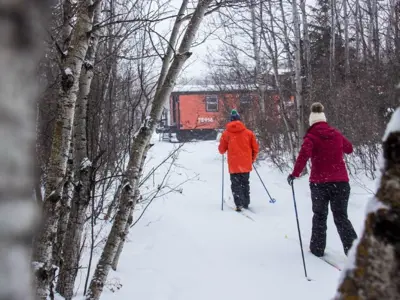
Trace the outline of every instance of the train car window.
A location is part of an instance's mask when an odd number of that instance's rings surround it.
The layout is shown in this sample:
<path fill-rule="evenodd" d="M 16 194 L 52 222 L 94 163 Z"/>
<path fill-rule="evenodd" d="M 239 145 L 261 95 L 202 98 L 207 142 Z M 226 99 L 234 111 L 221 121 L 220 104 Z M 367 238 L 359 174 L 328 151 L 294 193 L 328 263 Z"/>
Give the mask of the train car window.
<path fill-rule="evenodd" d="M 239 102 L 240 100 L 240 105 L 249 105 L 251 102 L 251 96 L 247 94 L 243 94 L 245 95 L 240 95 Z"/>
<path fill-rule="evenodd" d="M 205 99 L 206 105 L 206 111 L 209 112 L 217 112 L 218 110 L 218 96 L 216 95 L 207 95 Z"/>

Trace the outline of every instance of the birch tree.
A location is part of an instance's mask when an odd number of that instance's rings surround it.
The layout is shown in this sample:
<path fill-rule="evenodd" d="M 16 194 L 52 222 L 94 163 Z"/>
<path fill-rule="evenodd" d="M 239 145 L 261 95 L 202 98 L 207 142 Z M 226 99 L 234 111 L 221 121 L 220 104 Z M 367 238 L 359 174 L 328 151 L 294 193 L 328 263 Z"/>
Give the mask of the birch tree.
<path fill-rule="evenodd" d="M 348 13 L 347 2 L 349 0 L 343 0 L 344 21 L 344 26 L 345 46 L 345 73 L 347 77 L 350 75 L 350 55 L 349 51 L 350 47 L 349 40 L 349 17 Z"/>
<path fill-rule="evenodd" d="M 293 138 L 292 137 L 288 119 L 283 101 L 284 101 L 284 95 L 280 80 L 279 67 L 279 52 L 277 40 L 274 29 L 275 28 L 273 18 L 274 20 L 272 9 L 271 2 L 268 2 L 269 7 L 265 9 L 269 16 L 270 20 L 269 28 L 261 17 L 261 35 L 265 46 L 267 50 L 272 63 L 272 69 L 276 87 L 280 99 L 279 102 L 279 112 L 284 124 L 285 128 L 285 134 L 289 147 L 289 152 L 293 162 L 295 158 Z M 262 3 L 259 4 L 263 7 Z M 269 33 L 269 39 L 267 33 Z"/>
<path fill-rule="evenodd" d="M 302 142 L 303 138 L 305 134 L 304 107 L 303 98 L 302 78 L 301 57 L 301 43 L 300 22 L 297 4 L 297 0 L 292 0 L 293 20 L 294 27 L 295 49 L 295 73 L 296 95 L 297 115 L 298 121 L 297 119 L 298 125 L 298 145 L 300 146 Z"/>
<path fill-rule="evenodd" d="M 50 283 L 53 279 L 54 271 L 52 264 L 52 248 L 55 241 L 60 210 L 60 201 L 66 173 L 68 155 L 69 154 L 76 100 L 79 87 L 79 80 L 82 66 L 89 44 L 89 34 L 92 29 L 93 14 L 97 5 L 100 5 L 100 0 L 93 1 L 89 0 L 81 0 L 78 5 L 77 20 L 72 34 L 70 46 L 66 55 L 63 65 L 61 87 L 59 93 L 58 110 L 52 137 L 52 144 L 49 162 L 49 170 L 47 176 L 45 198 L 43 206 L 43 212 L 44 222 L 36 238 L 34 247 L 33 260 L 40 266 L 36 272 L 37 295 L 39 299 L 46 299 L 49 292 Z"/>
<path fill-rule="evenodd" d="M 200 0 L 197 5 L 191 17 L 177 51 L 174 53 L 172 62 L 163 60 L 167 67 L 162 67 L 161 76 L 165 76 L 165 80 L 160 80 L 153 101 L 149 117 L 144 121 L 134 140 L 129 159 L 128 166 L 123 178 L 123 187 L 119 201 L 120 205 L 110 233 L 90 284 L 89 291 L 85 299 L 99 299 L 120 242 L 121 242 L 121 235 L 125 230 L 131 209 L 133 208 L 135 191 L 138 187 L 138 183 L 140 171 L 140 167 L 145 150 L 155 129 L 157 123 L 161 116 L 164 103 L 168 100 L 178 76 L 181 71 L 184 64 L 191 55 L 190 49 L 207 9 L 213 0 Z M 174 26 L 180 28 L 181 22 L 179 14 Z M 188 3 L 184 0 L 182 6 Z M 171 46 L 175 44 L 170 42 Z M 162 73 L 165 68 L 166 72 Z"/>
<path fill-rule="evenodd" d="M 52 253 L 53 251 L 53 264 L 59 267 L 62 257 L 62 249 L 68 222 L 70 206 L 70 202 L 72 197 L 73 187 L 72 182 L 74 174 L 73 169 L 73 142 L 71 138 L 65 181 L 62 191 L 60 212 L 60 216 L 58 221 L 57 228 L 56 240 L 53 246 Z M 59 51 L 61 56 L 61 61 L 65 62 L 66 55 L 71 41 L 71 36 L 74 24 L 75 12 L 75 3 L 71 0 L 63 0 L 62 7 L 62 17 L 63 21 L 61 31 L 61 38 Z"/>
<path fill-rule="evenodd" d="M 87 208 L 90 200 L 91 182 L 93 174 L 93 164 L 88 160 L 87 145 L 87 128 L 86 124 L 87 116 L 87 105 L 91 84 L 94 74 L 94 66 L 99 38 L 99 34 L 98 30 L 94 30 L 91 34 L 90 44 L 88 48 L 85 61 L 82 67 L 79 83 L 79 91 L 76 106 L 76 113 L 74 122 L 75 132 L 74 140 L 75 150 L 74 162 L 75 176 L 74 190 L 73 195 L 65 240 L 62 253 L 63 257 L 57 287 L 58 292 L 67 299 L 72 299 L 74 286 L 79 264 L 79 256 L 84 223 L 85 223 Z M 93 24 L 97 24 L 100 20 L 101 6 L 99 3 L 94 9 Z"/>
<path fill-rule="evenodd" d="M 287 58 L 287 65 L 289 70 L 293 70 L 293 64 L 291 52 L 291 40 L 289 34 L 289 26 L 286 18 L 286 14 L 284 6 L 284 2 L 283 0 L 279 0 L 279 8 L 281 13 L 282 19 L 282 29 L 284 38 L 283 43 Z"/>
<path fill-rule="evenodd" d="M 330 6 L 331 4 L 330 10 L 331 14 L 330 27 L 331 25 L 330 44 L 330 57 L 329 55 L 330 61 L 330 75 L 329 73 L 330 79 L 330 84 L 331 88 L 334 84 L 335 76 L 336 55 L 336 0 L 330 0 Z"/>
<path fill-rule="evenodd" d="M 250 0 L 250 10 L 251 14 L 252 34 L 252 41 L 254 57 L 255 65 L 255 72 L 254 76 L 256 85 L 258 89 L 260 97 L 260 107 L 262 119 L 266 118 L 265 117 L 265 90 L 264 85 L 265 87 L 264 79 L 262 75 L 260 49 L 260 35 L 258 31 L 259 26 L 256 26 L 260 23 L 257 21 L 256 10 L 256 4 L 254 0 Z"/>
<path fill-rule="evenodd" d="M 34 185 L 33 160 L 35 117 L 33 100 L 37 95 L 36 69 L 42 52 L 41 40 L 43 36 L 43 30 L 47 25 L 42 18 L 46 18 L 50 2 L 42 0 L 14 0 L 0 2 L 0 33 L 2 37 L 0 44 L 0 137 L 1 141 L 0 146 L 0 299 L 15 300 L 29 300 L 34 299 L 31 283 L 31 272 L 29 258 L 31 250 L 31 242 L 38 220 L 37 204 L 32 200 L 32 189 Z"/>
<path fill-rule="evenodd" d="M 71 0 L 63 0 L 62 9 L 63 20 L 62 29 L 62 46 L 61 50 L 65 53 L 67 53 L 71 39 L 71 35 L 73 28 L 74 22 L 73 20 L 75 15 L 74 12 L 74 7 L 75 1 Z"/>
<path fill-rule="evenodd" d="M 130 227 L 133 222 L 133 220 L 134 208 L 140 197 L 141 196 L 139 187 L 138 189 L 137 187 L 134 194 L 133 204 L 131 208 L 124 232 L 121 236 L 121 242 L 120 242 L 112 263 L 112 268 L 114 271 L 118 269 L 117 268 L 120 256 L 122 252 L 125 242 L 125 240 L 129 232 Z M 154 144 L 148 144 L 146 147 L 144 157 L 143 155 L 142 161 L 140 166 L 139 177 L 140 178 L 142 177 L 143 173 L 144 164 L 149 150 L 153 145 Z"/>
<path fill-rule="evenodd" d="M 306 9 L 306 1 L 304 0 L 300 0 L 300 6 L 302 14 L 303 37 L 304 43 L 304 55 L 305 67 L 306 73 L 305 71 L 307 86 L 307 88 L 309 96 L 309 102 L 311 103 L 313 102 L 313 98 L 312 94 L 313 88 L 312 84 L 313 84 L 312 74 L 311 63 L 311 48 L 309 32 L 309 28 L 308 17 Z"/>

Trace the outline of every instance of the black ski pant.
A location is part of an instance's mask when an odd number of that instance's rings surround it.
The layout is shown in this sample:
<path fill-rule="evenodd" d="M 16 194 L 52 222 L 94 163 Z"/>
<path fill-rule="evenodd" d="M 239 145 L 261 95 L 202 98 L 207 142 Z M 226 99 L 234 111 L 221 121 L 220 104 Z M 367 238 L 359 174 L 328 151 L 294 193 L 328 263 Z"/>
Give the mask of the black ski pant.
<path fill-rule="evenodd" d="M 313 254 L 319 256 L 323 256 L 326 245 L 326 236 L 327 226 L 328 208 L 329 202 L 332 211 L 334 222 L 343 245 L 344 253 L 347 254 L 357 236 L 357 235 L 348 217 L 347 210 L 350 193 L 350 186 L 348 182 L 332 182 L 318 184 L 314 183 L 310 183 L 312 202 L 313 217 L 312 224 L 312 234 L 310 244 L 310 249 Z"/>
<path fill-rule="evenodd" d="M 232 192 L 235 204 L 237 207 L 240 206 L 247 207 L 250 203 L 250 195 L 249 174 L 251 173 L 232 173 L 234 174 L 230 174 Z"/>

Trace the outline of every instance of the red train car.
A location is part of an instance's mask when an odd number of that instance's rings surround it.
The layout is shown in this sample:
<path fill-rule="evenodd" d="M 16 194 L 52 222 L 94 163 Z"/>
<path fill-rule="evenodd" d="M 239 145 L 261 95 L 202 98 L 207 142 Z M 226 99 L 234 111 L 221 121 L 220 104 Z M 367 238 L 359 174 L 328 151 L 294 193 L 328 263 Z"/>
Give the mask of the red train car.
<path fill-rule="evenodd" d="M 196 139 L 204 139 L 202 140 L 216 139 L 219 130 L 224 128 L 232 108 L 238 109 L 239 113 L 250 112 L 258 109 L 259 101 L 258 93 L 256 89 L 244 89 L 236 88 L 231 86 L 223 90 L 219 87 L 213 86 L 177 86 L 171 95 L 169 105 L 165 108 L 158 132 L 162 132 L 170 134 L 175 133 L 177 140 L 181 142 Z M 279 101 L 275 94 L 274 100 L 276 113 L 279 110 L 277 101 Z"/>

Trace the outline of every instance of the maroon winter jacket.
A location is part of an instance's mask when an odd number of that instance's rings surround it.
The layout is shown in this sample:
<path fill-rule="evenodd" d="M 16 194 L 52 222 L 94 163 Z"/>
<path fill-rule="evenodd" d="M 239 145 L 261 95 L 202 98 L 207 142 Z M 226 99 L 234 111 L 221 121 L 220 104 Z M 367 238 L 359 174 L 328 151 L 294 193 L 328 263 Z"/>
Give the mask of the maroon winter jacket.
<path fill-rule="evenodd" d="M 296 177 L 299 177 L 306 164 L 308 159 L 311 158 L 311 174 L 309 180 L 312 183 L 343 182 L 348 182 L 349 179 L 345 163 L 343 157 L 343 153 L 348 154 L 353 152 L 352 144 L 337 130 L 331 127 L 325 122 L 318 122 L 309 128 L 305 137 L 298 157 L 292 175 Z"/>

